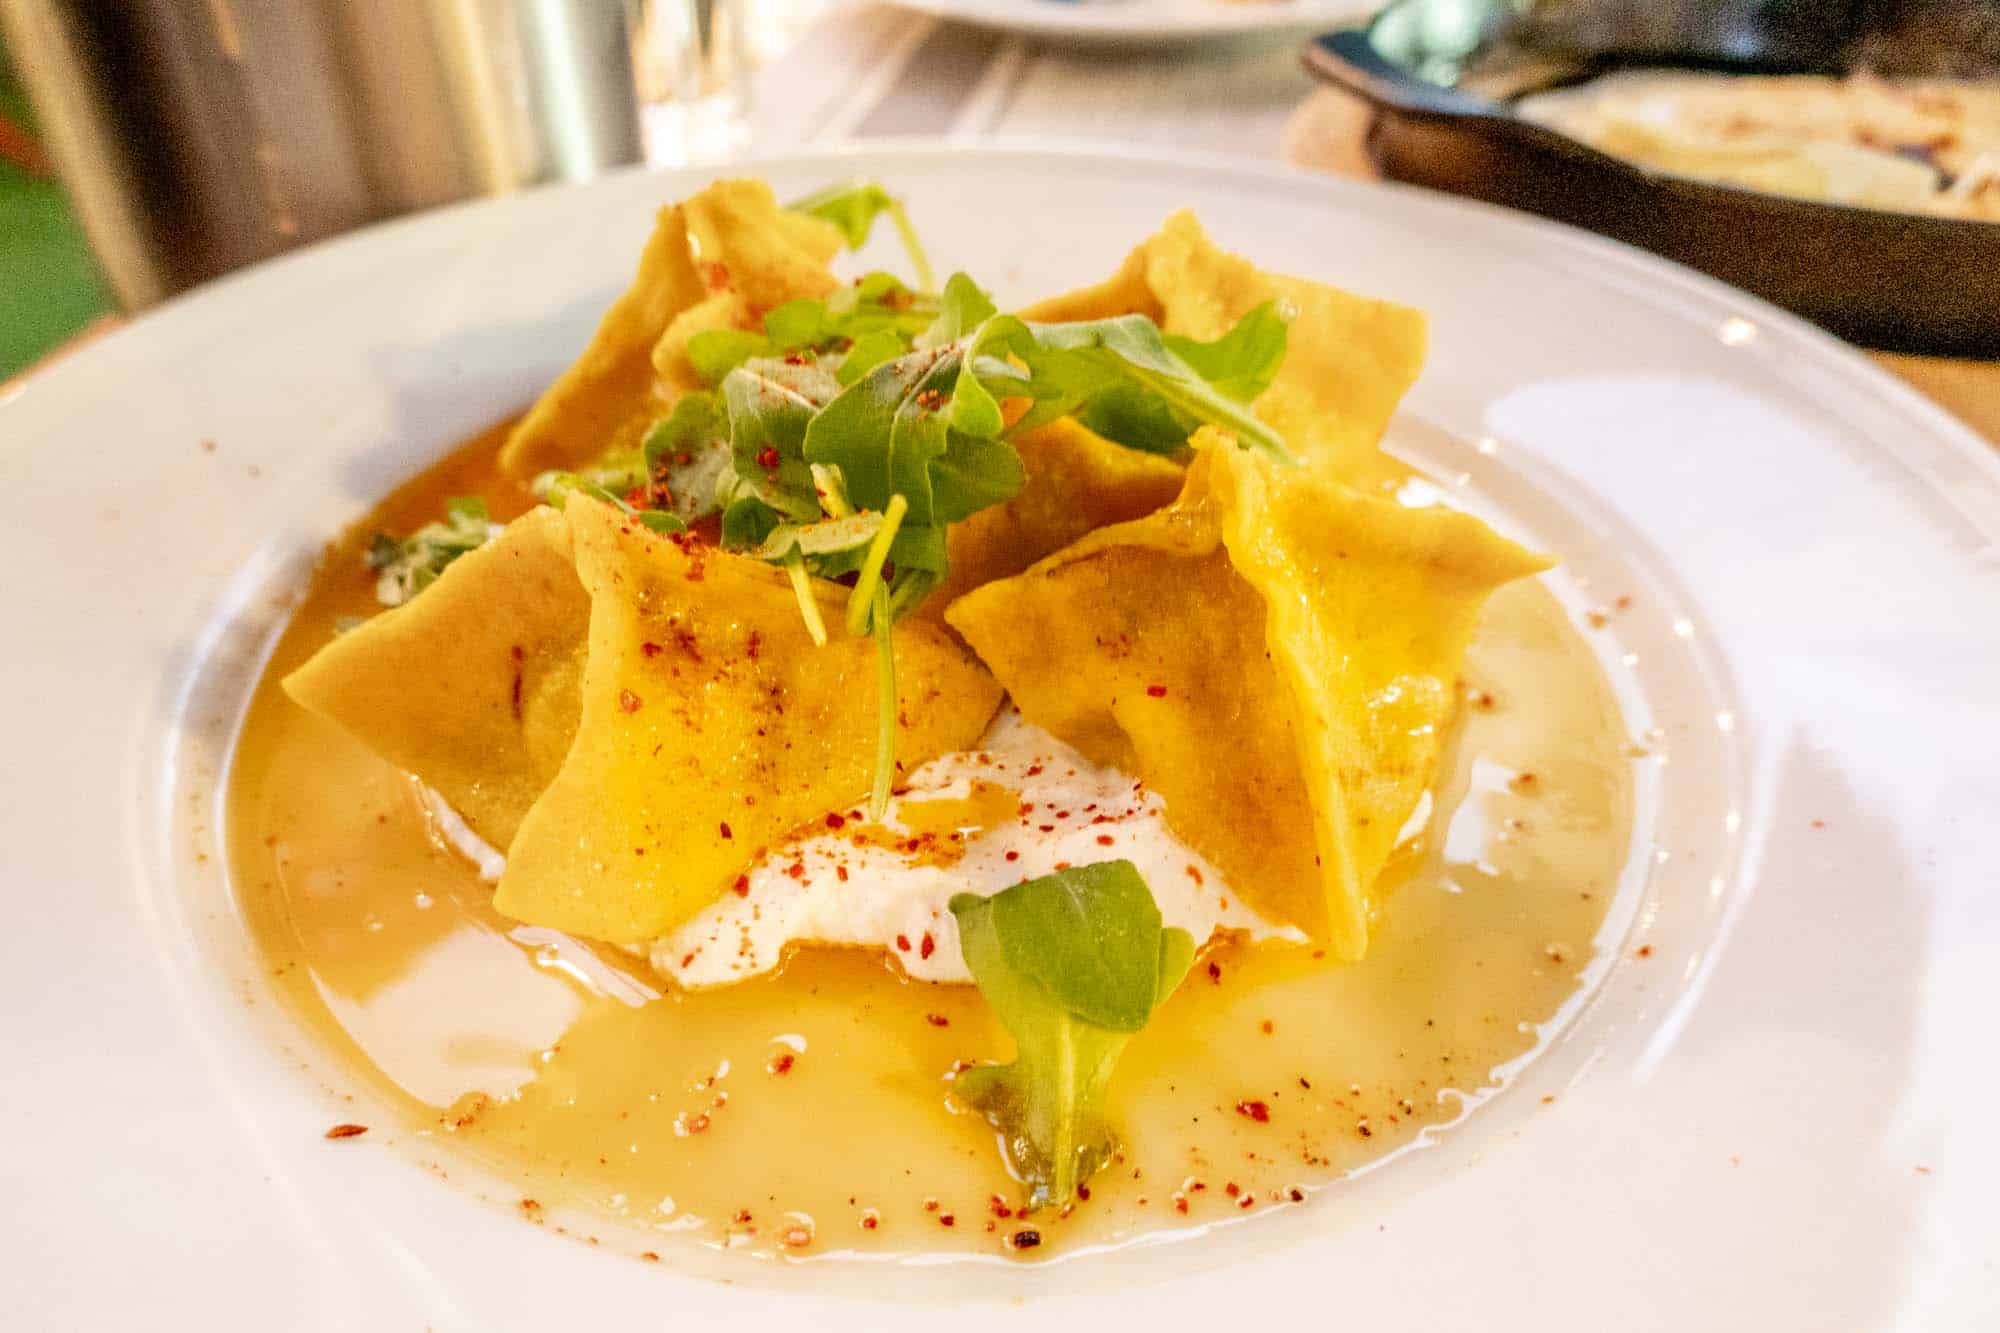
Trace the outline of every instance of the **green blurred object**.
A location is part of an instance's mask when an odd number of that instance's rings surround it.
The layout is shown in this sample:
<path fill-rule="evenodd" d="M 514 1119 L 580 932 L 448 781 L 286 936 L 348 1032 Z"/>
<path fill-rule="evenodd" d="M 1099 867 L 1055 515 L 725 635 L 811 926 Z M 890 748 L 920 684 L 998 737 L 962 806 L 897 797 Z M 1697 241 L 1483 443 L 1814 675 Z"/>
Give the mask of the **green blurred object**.
<path fill-rule="evenodd" d="M 0 379 L 4 379 L 36 361 L 112 307 L 110 297 L 81 230 L 71 212 L 64 191 L 55 178 L 35 176 L 13 162 L 0 157 Z M 13 73 L 0 51 L 0 116 L 16 127 L 33 131 L 32 115 Z"/>

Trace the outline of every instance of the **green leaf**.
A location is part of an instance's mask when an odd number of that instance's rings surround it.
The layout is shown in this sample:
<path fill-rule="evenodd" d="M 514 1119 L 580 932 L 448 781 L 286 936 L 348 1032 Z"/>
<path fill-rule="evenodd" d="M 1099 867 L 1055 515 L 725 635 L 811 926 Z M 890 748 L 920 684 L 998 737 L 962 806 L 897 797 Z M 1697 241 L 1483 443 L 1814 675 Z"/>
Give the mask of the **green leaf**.
<path fill-rule="evenodd" d="M 1168 347 L 1156 324 L 1140 314 L 1064 324 L 1028 324 L 1029 344 L 1012 343 L 1011 349 L 1028 363 L 1027 393 L 1037 404 L 1014 428 L 1019 432 L 1067 414 L 1112 442 L 1153 453 L 1177 450 L 1202 425 L 1215 425 L 1233 434 L 1241 446 L 1260 448 L 1286 461 L 1294 461 L 1283 440 L 1242 404 L 1217 389 Z"/>
<path fill-rule="evenodd" d="M 795 365 L 779 360 L 754 359 L 731 371 L 721 387 L 728 416 L 733 465 L 739 484 L 737 495 L 751 494 L 784 517 L 799 523 L 812 522 L 821 516 L 821 507 L 804 448 L 807 432 L 824 407 L 841 390 L 830 374 L 816 365 Z"/>
<path fill-rule="evenodd" d="M 877 366 L 905 354 L 909 349 L 908 341 L 894 329 L 875 329 L 856 338 L 838 366 L 836 373 L 837 382 L 844 387 L 850 385 Z"/>
<path fill-rule="evenodd" d="M 840 230 L 850 249 L 858 249 L 866 244 L 877 218 L 887 213 L 897 230 L 910 257 L 920 288 L 932 289 L 933 278 L 927 258 L 901 203 L 878 184 L 864 180 L 827 188 L 794 202 L 789 208 L 833 223 Z"/>
<path fill-rule="evenodd" d="M 980 989 L 1017 1044 L 1013 1064 L 978 1066 L 958 1074 L 953 1093 L 986 1114 L 1000 1135 L 1011 1169 L 1030 1186 L 1032 1206 L 1061 1205 L 1110 1157 L 1116 1142 L 1102 1115 L 1105 1089 L 1123 1047 L 1184 976 L 1193 959 L 1194 943 L 1185 930 L 1164 929 L 1151 894 L 1131 862 L 1116 861 L 1068 869 L 1015 886 L 989 898 L 962 893 L 951 900 L 966 960 Z"/>
<path fill-rule="evenodd" d="M 646 479 L 665 482 L 672 501 L 672 511 L 685 522 L 692 522 L 718 509 L 718 481 L 734 467 L 728 418 L 713 394 L 700 392 L 684 394 L 675 404 L 671 412 L 648 431 L 641 448 Z"/>
<path fill-rule="evenodd" d="M 705 384 L 718 386 L 731 371 L 753 357 L 767 356 L 772 349 L 770 342 L 763 334 L 734 329 L 715 329 L 696 332 L 688 339 L 687 352 L 690 363 Z"/>
<path fill-rule="evenodd" d="M 952 359 L 947 351 L 917 352 L 880 365 L 844 389 L 812 421 L 805 438 L 805 457 L 809 462 L 840 468 L 849 502 L 861 509 L 885 510 L 892 495 L 902 494 L 910 508 L 909 522 L 922 527 L 932 523 L 929 463 L 946 451 L 946 423 L 939 411 L 950 389 L 949 379 L 939 388 L 940 365 Z"/>
<path fill-rule="evenodd" d="M 817 300 L 799 299 L 777 306 L 768 312 L 764 319 L 764 336 L 773 350 L 781 352 L 815 347 L 836 335 L 826 303 Z"/>
<path fill-rule="evenodd" d="M 1250 403 L 1267 389 L 1281 366 L 1288 347 L 1289 320 L 1274 299 L 1256 306 L 1222 337 L 1208 344 L 1173 334 L 1163 335 L 1164 346 L 1220 393 L 1238 403 Z"/>
<path fill-rule="evenodd" d="M 883 524 L 883 515 L 870 512 L 823 520 L 806 524 L 781 524 L 770 531 L 756 546 L 747 548 L 746 553 L 763 560 L 781 564 L 795 549 L 808 559 L 865 550 Z"/>
<path fill-rule="evenodd" d="M 976 437 L 954 429 L 948 432 L 946 450 L 931 468 L 932 509 L 938 523 L 958 522 L 985 508 L 1014 497 L 1025 483 L 1025 474 L 1018 450 L 1003 440 Z"/>
<path fill-rule="evenodd" d="M 958 272 L 948 279 L 939 300 L 939 312 L 934 322 L 914 339 L 914 347 L 921 349 L 938 348 L 965 338 L 998 313 L 989 295 L 964 273 Z"/>
<path fill-rule="evenodd" d="M 403 604 L 427 588 L 453 561 L 488 542 L 500 530 L 491 520 L 486 502 L 478 497 L 454 497 L 446 500 L 444 520 L 424 525 L 400 541 L 387 533 L 374 534 L 364 555 L 366 566 L 377 573 L 376 595 L 379 602 L 389 607 Z"/>

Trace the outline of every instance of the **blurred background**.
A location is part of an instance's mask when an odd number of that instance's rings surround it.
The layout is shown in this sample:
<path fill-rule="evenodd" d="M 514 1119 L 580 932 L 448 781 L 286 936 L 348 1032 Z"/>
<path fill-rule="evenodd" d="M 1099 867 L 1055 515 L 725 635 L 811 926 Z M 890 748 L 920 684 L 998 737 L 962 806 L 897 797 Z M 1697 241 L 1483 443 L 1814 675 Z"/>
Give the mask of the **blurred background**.
<path fill-rule="evenodd" d="M 174 294 L 283 251 L 410 211 L 632 167 L 722 162 L 743 154 L 907 138 L 1076 140 L 1285 163 L 1356 177 L 1390 177 L 1580 224 L 1702 268 L 1871 347 L 1993 359 L 2000 340 L 2000 0 L 850 0 L 0 0 L 0 381 Z M 1811 97 L 1734 102 L 1715 141 L 1648 142 L 1652 163 L 1528 115 L 1535 94 L 1637 67 L 1683 74 L 1804 74 L 1823 84 Z M 1933 84 L 1884 93 L 1885 79 L 1947 79 L 1955 104 L 1940 113 Z M 1688 188 L 1700 177 L 1752 189 Z"/>

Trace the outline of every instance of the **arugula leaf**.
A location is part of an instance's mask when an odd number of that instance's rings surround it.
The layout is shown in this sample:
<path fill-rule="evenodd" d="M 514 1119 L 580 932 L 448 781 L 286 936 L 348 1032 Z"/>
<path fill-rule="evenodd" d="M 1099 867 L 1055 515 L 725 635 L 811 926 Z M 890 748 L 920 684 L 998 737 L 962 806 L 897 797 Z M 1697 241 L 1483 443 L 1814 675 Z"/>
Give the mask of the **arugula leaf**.
<path fill-rule="evenodd" d="M 1029 366 L 1027 392 L 1037 403 L 1014 429 L 1020 432 L 1062 416 L 1073 416 L 1082 424 L 1111 441 L 1152 453 L 1179 450 L 1200 425 L 1216 425 L 1231 433 L 1243 447 L 1257 447 L 1285 461 L 1296 462 L 1283 440 L 1239 401 L 1216 388 L 1169 347 L 1155 323 L 1140 314 L 1064 324 L 1027 324 L 1031 347 L 1013 347 Z M 1262 368 L 1261 361 L 1237 378 L 1238 385 Z"/>
<path fill-rule="evenodd" d="M 963 272 L 950 275 L 940 298 L 937 319 L 914 339 L 914 347 L 921 349 L 933 349 L 955 342 L 967 336 L 998 313 L 989 295 Z"/>
<path fill-rule="evenodd" d="M 769 355 L 772 349 L 770 342 L 763 334 L 730 328 L 699 331 L 691 336 L 687 344 L 687 353 L 690 363 L 706 385 L 717 385 L 734 369 L 750 358 Z"/>
<path fill-rule="evenodd" d="M 866 550 L 883 525 L 883 515 L 868 511 L 806 524 L 779 524 L 758 543 L 744 552 L 756 558 L 776 563 L 782 562 L 795 552 L 802 556 L 825 556 Z"/>
<path fill-rule="evenodd" d="M 668 416 L 655 423 L 643 440 L 641 452 L 646 480 L 666 485 L 672 511 L 688 523 L 715 511 L 719 506 L 718 483 L 733 470 L 734 458 L 727 415 L 712 393 L 695 392 L 681 396 Z"/>
<path fill-rule="evenodd" d="M 457 558 L 487 543 L 500 529 L 491 520 L 485 501 L 478 497 L 455 497 L 447 500 L 445 520 L 426 524 L 402 540 L 383 533 L 375 533 L 363 558 L 369 568 L 377 572 L 376 597 L 380 604 L 392 607 L 404 604 L 426 588 Z"/>
<path fill-rule="evenodd" d="M 1289 317 L 1273 299 L 1252 309 L 1221 337 L 1207 344 L 1180 335 L 1164 334 L 1164 345 L 1219 393 L 1238 403 L 1249 404 L 1268 388 L 1281 365 L 1288 347 Z"/>
<path fill-rule="evenodd" d="M 820 517 L 822 509 L 804 448 L 808 429 L 829 401 L 841 391 L 831 375 L 816 365 L 755 358 L 732 370 L 723 382 L 721 392 L 728 416 L 733 466 L 738 483 L 734 495 L 754 497 L 793 522 L 809 523 Z"/>
<path fill-rule="evenodd" d="M 571 496 L 581 494 L 613 507 L 637 520 L 651 531 L 663 534 L 686 531 L 687 523 L 677 514 L 670 511 L 637 508 L 621 496 L 588 477 L 562 471 L 549 471 L 536 476 L 530 487 L 539 500 L 559 510 L 565 508 Z"/>
<path fill-rule="evenodd" d="M 1194 940 L 1179 928 L 1164 928 L 1153 897 L 1132 862 L 1120 860 L 1074 867 L 1014 886 L 989 898 L 959 893 L 948 904 L 958 922 L 963 953 L 981 991 L 1017 1044 L 1012 1064 L 975 1066 L 956 1075 L 953 1094 L 984 1114 L 999 1133 L 1010 1169 L 1030 1187 L 1030 1206 L 1062 1205 L 1109 1159 L 1116 1141 L 1103 1116 L 1104 1088 L 1125 1045 L 1184 977 L 1193 959 Z"/>
<path fill-rule="evenodd" d="M 827 188 L 792 203 L 789 208 L 834 223 L 852 250 L 866 244 L 877 218 L 887 213 L 896 228 L 910 259 L 919 287 L 932 290 L 933 278 L 928 259 L 900 201 L 878 184 L 864 180 Z"/>

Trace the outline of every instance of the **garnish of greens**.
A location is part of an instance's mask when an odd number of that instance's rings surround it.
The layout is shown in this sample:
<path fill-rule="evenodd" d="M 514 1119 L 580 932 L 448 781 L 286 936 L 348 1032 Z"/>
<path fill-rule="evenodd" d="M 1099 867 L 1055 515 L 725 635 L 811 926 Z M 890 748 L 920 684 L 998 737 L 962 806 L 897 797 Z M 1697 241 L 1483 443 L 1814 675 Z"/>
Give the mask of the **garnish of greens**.
<path fill-rule="evenodd" d="M 1245 446 L 1291 461 L 1285 445 L 1247 406 L 1273 378 L 1286 352 L 1286 319 L 1273 302 L 1258 306 L 1221 338 L 1207 343 L 1166 335 L 1142 315 L 1051 325 L 999 313 L 987 293 L 962 272 L 931 293 L 929 266 L 899 201 L 866 182 L 821 192 L 791 206 L 834 223 L 854 247 L 864 244 L 877 217 L 888 215 L 902 235 L 919 282 L 915 290 L 888 273 L 871 272 L 825 299 L 793 301 L 768 311 L 759 330 L 719 329 L 693 335 L 686 352 L 709 389 L 684 395 L 633 451 L 577 474 L 544 474 L 536 491 L 556 504 L 579 490 L 631 512 L 650 525 L 673 529 L 719 514 L 721 545 L 784 568 L 815 643 L 836 632 L 876 637 L 879 653 L 878 728 L 870 812 L 880 817 L 894 777 L 895 685 L 890 630 L 945 579 L 947 527 L 1016 494 L 1025 480 L 1014 437 L 1066 414 L 1115 444 L 1151 452 L 1173 454 L 1204 424 L 1219 427 Z M 812 579 L 839 580 L 850 587 L 840 624 L 828 627 L 812 592 Z M 1012 423 L 1002 403 L 1019 403 Z"/>
<path fill-rule="evenodd" d="M 1106 1084 L 1125 1045 L 1186 976 L 1196 944 L 1185 930 L 1165 927 L 1148 886 L 1130 861 L 1117 860 L 1068 868 L 986 897 L 959 893 L 948 904 L 958 923 L 963 954 L 981 992 L 1017 1044 L 1012 1064 L 974 1066 L 956 1074 L 953 1096 L 983 1113 L 998 1132 L 1010 1170 L 1029 1187 L 1029 1207 L 1062 1206 L 1110 1158 L 1115 1142 L 1103 1114 Z"/>
<path fill-rule="evenodd" d="M 392 607 L 403 604 L 429 586 L 457 558 L 480 547 L 498 533 L 499 527 L 491 522 L 485 501 L 477 497 L 458 497 L 447 500 L 445 520 L 428 524 L 401 540 L 384 533 L 375 534 L 365 555 L 367 566 L 377 572 L 376 597 L 381 604 Z"/>

